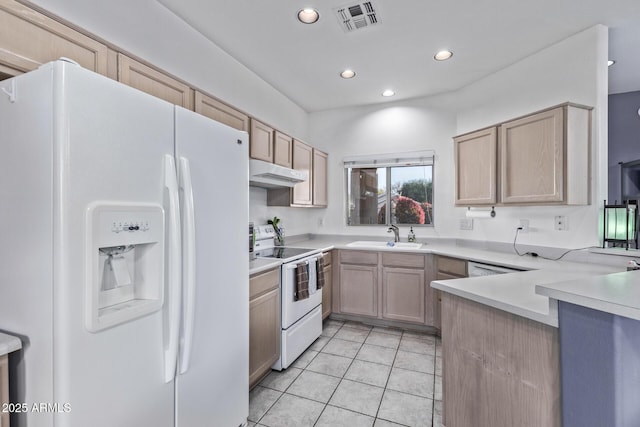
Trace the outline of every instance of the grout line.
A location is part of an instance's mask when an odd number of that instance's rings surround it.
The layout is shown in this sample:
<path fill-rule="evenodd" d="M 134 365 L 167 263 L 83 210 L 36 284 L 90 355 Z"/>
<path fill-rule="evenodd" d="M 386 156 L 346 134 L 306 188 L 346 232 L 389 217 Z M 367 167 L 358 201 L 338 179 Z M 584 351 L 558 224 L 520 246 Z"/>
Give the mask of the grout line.
<path fill-rule="evenodd" d="M 258 386 L 282 393 L 268 408 L 258 421 L 250 421 L 258 424 L 285 394 L 325 405 L 314 423 L 315 427 L 329 405 L 330 406 L 369 417 L 374 419 L 374 424 L 377 419 L 393 422 L 396 422 L 382 418 L 378 418 L 379 413 L 387 388 L 400 348 L 400 344 L 405 336 L 405 330 L 401 335 L 393 334 L 386 334 L 390 336 L 400 336 L 400 341 L 395 349 L 395 353 L 391 365 L 387 365 L 379 363 L 356 359 L 358 354 L 366 343 L 366 340 L 373 331 L 373 327 L 369 328 L 366 336 L 363 342 L 347 340 L 340 338 L 336 338 L 344 341 L 355 342 L 360 344 L 355 356 L 351 357 L 333 354 L 322 351 L 341 329 L 345 327 L 356 330 L 365 330 L 365 329 L 354 327 L 343 323 L 332 336 L 320 335 L 328 339 L 327 343 L 323 346 L 304 368 L 296 368 L 301 370 L 293 379 L 283 392 L 282 391 L 259 385 Z M 383 393 L 375 415 L 374 416 L 338 406 L 329 404 L 340 385 L 346 380 L 369 386 L 383 389 Z M 326 403 L 305 397 L 292 394 L 287 392 L 292 385 L 305 371 L 340 379 L 340 381 L 329 397 Z M 356 360 L 363 362 L 372 363 L 390 369 L 384 387 L 381 387 L 364 382 L 345 378 L 345 376 Z M 351 361 L 341 377 L 306 369 L 320 353 L 333 356 L 351 359 Z M 437 380 L 436 367 L 438 353 L 437 348 L 437 338 L 434 343 L 433 362 L 433 377 L 434 381 L 433 386 L 433 395 L 431 400 L 432 412 L 431 422 L 434 427 L 436 392 L 436 384 Z M 394 390 L 395 392 L 421 398 L 429 398 L 410 393 Z M 425 356 L 431 356 L 431 353 L 422 353 L 403 350 L 414 354 L 419 354 Z M 370 346 L 391 349 L 393 348 L 372 344 L 366 344 Z M 407 336 L 406 339 L 420 340 L 419 337 L 411 336 Z M 396 368 L 409 371 L 420 372 L 404 368 Z M 377 332 L 384 333 L 383 331 L 375 331 Z M 426 374 L 431 375 L 428 371 Z"/>

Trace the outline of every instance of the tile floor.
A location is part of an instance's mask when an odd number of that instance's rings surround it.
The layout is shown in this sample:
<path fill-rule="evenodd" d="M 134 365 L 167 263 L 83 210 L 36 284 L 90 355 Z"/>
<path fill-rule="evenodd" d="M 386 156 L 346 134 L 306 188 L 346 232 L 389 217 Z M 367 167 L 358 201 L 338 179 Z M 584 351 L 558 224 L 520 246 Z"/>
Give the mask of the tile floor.
<path fill-rule="evenodd" d="M 314 426 L 318 427 L 363 426 L 385 427 L 390 426 L 417 426 L 440 427 L 442 406 L 441 352 L 440 339 L 430 335 L 388 328 L 373 327 L 353 322 L 344 322 L 331 319 L 325 321 L 322 336 L 291 366 L 283 372 L 272 371 L 250 394 L 249 426 L 292 427 Z"/>

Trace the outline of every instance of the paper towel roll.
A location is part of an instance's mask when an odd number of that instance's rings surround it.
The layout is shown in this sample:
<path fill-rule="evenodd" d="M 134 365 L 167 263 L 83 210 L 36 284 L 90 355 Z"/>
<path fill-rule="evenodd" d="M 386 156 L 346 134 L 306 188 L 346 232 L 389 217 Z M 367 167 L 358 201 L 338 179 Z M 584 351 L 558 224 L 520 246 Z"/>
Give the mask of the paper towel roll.
<path fill-rule="evenodd" d="M 495 212 L 493 209 L 489 210 L 481 210 L 473 209 L 475 210 L 468 209 L 466 212 L 466 217 L 469 218 L 491 218 L 495 216 Z"/>

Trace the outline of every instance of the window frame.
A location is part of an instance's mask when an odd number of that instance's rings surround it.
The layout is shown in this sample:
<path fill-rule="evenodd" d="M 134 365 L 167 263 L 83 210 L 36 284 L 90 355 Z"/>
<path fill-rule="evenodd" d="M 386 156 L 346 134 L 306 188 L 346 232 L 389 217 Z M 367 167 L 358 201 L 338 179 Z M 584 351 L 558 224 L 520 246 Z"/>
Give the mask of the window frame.
<path fill-rule="evenodd" d="M 376 227 L 388 227 L 393 224 L 400 226 L 431 227 L 435 227 L 435 205 L 434 201 L 435 197 L 435 152 L 431 150 L 400 153 L 393 153 L 345 157 L 343 161 L 344 173 L 344 199 L 345 224 L 349 227 L 371 226 Z M 432 205 L 432 212 L 431 223 L 427 224 L 402 224 L 392 223 L 391 208 L 391 169 L 395 167 L 407 167 L 409 166 L 431 166 L 432 200 L 430 201 Z M 351 192 L 349 175 L 352 169 L 365 169 L 367 168 L 386 169 L 386 190 L 385 224 L 356 224 L 350 223 L 350 198 Z"/>

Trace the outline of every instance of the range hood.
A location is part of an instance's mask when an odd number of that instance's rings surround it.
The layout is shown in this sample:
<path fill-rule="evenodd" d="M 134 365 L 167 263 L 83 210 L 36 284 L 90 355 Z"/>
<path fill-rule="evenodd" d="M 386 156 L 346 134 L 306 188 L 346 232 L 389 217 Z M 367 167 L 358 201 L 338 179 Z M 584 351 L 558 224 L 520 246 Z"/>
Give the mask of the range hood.
<path fill-rule="evenodd" d="M 249 167 L 250 175 L 250 185 L 266 188 L 275 188 L 292 187 L 296 184 L 308 180 L 308 173 L 304 171 L 295 170 L 261 160 L 250 159 Z"/>

